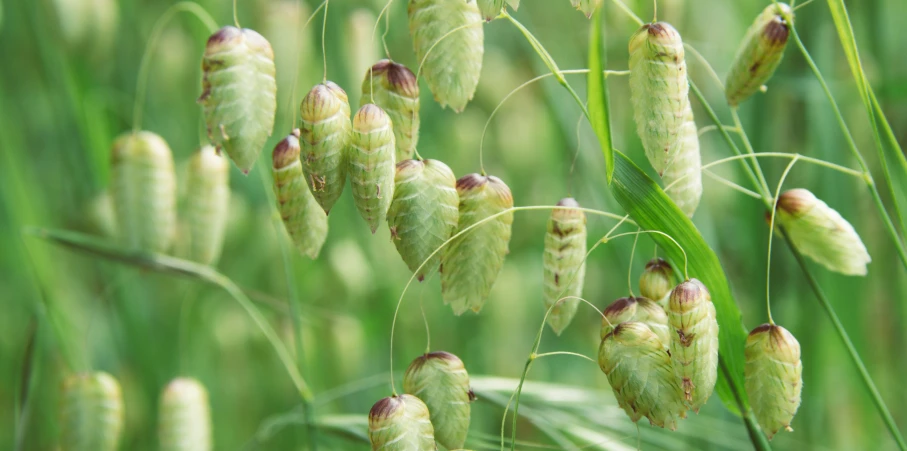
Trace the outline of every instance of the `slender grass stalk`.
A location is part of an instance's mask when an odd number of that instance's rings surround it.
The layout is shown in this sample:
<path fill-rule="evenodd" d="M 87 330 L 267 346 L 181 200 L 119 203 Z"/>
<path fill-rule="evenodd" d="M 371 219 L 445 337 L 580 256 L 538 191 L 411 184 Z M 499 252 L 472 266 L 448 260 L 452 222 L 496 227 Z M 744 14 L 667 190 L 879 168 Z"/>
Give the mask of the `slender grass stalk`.
<path fill-rule="evenodd" d="M 747 135 L 743 132 L 744 128 L 737 112 L 737 108 L 735 106 L 731 111 L 732 118 L 736 127 L 740 132 L 741 139 L 748 154 L 752 155 L 756 154 L 751 143 L 750 142 Z M 767 192 L 771 192 L 760 165 L 754 159 L 753 166 L 764 191 Z"/>
<path fill-rule="evenodd" d="M 772 245 L 774 233 L 777 208 L 777 201 L 772 206 L 769 227 L 769 235 L 767 248 L 766 271 L 766 310 L 769 324 L 775 325 L 771 311 L 770 292 L 771 270 Z M 779 199 L 781 189 L 785 180 L 798 159 L 795 157 L 786 167 L 779 180 L 775 193 L 774 199 Z"/>

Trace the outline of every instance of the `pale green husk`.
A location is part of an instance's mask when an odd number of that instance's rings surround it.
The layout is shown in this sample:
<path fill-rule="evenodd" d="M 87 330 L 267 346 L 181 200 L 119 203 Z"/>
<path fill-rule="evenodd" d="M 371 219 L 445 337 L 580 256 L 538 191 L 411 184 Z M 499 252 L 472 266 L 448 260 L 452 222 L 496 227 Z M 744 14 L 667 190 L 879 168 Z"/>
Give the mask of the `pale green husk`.
<path fill-rule="evenodd" d="M 481 224 L 455 239 L 442 251 L 441 266 L 441 278 L 442 296 L 446 304 L 450 304 L 455 314 L 459 315 L 470 309 L 477 313 L 481 310 L 502 267 L 507 253 L 514 213 L 508 212 Z M 457 189 L 459 196 L 459 218 L 457 233 L 484 219 L 513 207 L 513 199 L 509 188 L 498 177 L 469 174 L 457 180 Z"/>
<path fill-rule="evenodd" d="M 96 372 L 77 374 L 68 377 L 64 380 L 61 401 L 60 432 L 60 450 L 65 451 L 113 451 L 117 449 L 122 433 L 124 422 L 124 407 L 122 393 L 117 380 L 107 373 Z"/>
<path fill-rule="evenodd" d="M 276 87 L 274 58 L 270 43 L 254 30 L 225 26 L 212 35 L 207 42 L 202 64 L 203 69 L 202 92 L 198 102 L 202 105 L 207 126 L 209 138 L 214 145 L 225 151 L 243 173 L 248 173 L 258 157 L 274 126 L 276 110 Z"/>
<path fill-rule="evenodd" d="M 366 104 L 358 111 L 353 120 L 350 145 L 348 151 L 348 169 L 354 202 L 362 218 L 366 220 L 372 233 L 375 233 L 378 227 L 386 218 L 388 209 L 394 194 L 395 154 L 395 141 L 392 122 L 386 113 L 379 107 L 373 104 Z"/>
<path fill-rule="evenodd" d="M 576 313 L 579 303 L 579 299 L 566 299 L 559 303 L 560 299 L 569 296 L 581 298 L 585 274 L 585 257 L 587 245 L 586 217 L 584 211 L 573 208 L 559 208 L 552 211 L 548 221 L 543 258 L 544 278 L 543 287 L 544 301 L 546 310 L 557 304 L 550 312 L 547 321 L 550 326 L 558 336 L 569 325 Z M 580 207 L 573 198 L 565 198 L 558 202 L 557 206 L 570 207 Z"/>
<path fill-rule="evenodd" d="M 686 400 L 694 411 L 698 412 L 713 392 L 717 378 L 718 352 L 718 327 L 715 308 L 707 289 L 698 279 L 690 279 L 680 284 L 672 291 L 669 302 L 668 314 L 669 324 L 672 329 L 670 348 L 675 370 L 681 384 Z"/>
<path fill-rule="evenodd" d="M 793 17 L 793 11 L 787 4 L 781 3 L 768 5 L 761 13 L 747 31 L 734 59 L 727 77 L 725 92 L 728 103 L 732 106 L 736 106 L 746 100 L 761 88 L 772 76 L 782 60 L 784 51 L 789 39 L 789 26 L 784 16 Z"/>
<path fill-rule="evenodd" d="M 393 122 L 396 147 L 396 161 L 398 162 L 412 158 L 418 142 L 420 122 L 419 113 L 420 107 L 418 82 L 415 76 L 407 67 L 389 60 L 381 60 L 366 71 L 365 77 L 362 84 L 362 95 L 361 104 L 372 103 L 384 109 Z"/>
<path fill-rule="evenodd" d="M 638 132 L 647 156 L 654 169 L 661 175 L 679 151 L 682 128 L 686 120 L 685 116 L 689 107 L 687 71 L 684 59 L 684 47 L 679 33 L 670 24 L 659 22 L 644 25 L 631 38 L 629 45 L 630 60 L 629 58 L 631 101 Z"/>
<path fill-rule="evenodd" d="M 178 378 L 171 381 L 164 390 L 161 396 L 159 412 L 159 438 L 161 451 L 210 451 L 213 447 L 211 418 L 207 391 L 203 385 L 195 379 L 185 378 Z"/>
<path fill-rule="evenodd" d="M 650 424 L 675 430 L 678 420 L 686 417 L 686 407 L 683 398 L 683 393 L 674 372 L 671 358 L 662 341 L 644 323 L 631 321 L 620 324 L 610 333 L 603 338 L 599 349 L 598 360 L 601 370 L 606 374 L 619 405 L 623 408 L 634 422 L 643 417 L 649 418 Z"/>
<path fill-rule="evenodd" d="M 142 131 L 126 133 L 117 138 L 112 148 L 111 186 L 110 190 L 116 215 L 119 234 L 122 244 L 131 249 L 153 252 L 164 253 L 168 251 L 175 236 L 176 224 L 176 178 L 171 150 L 161 137 L 151 132 Z"/>
<path fill-rule="evenodd" d="M 802 369 L 800 345 L 794 336 L 781 326 L 765 324 L 753 330 L 747 337 L 745 351 L 746 362 L 745 367 L 745 388 L 753 411 L 760 425 L 770 440 L 781 429 L 792 431 L 790 424 L 801 402 L 802 378 Z"/>
<path fill-rule="evenodd" d="M 453 354 L 441 351 L 426 354 L 415 359 L 404 374 L 403 383 L 405 392 L 418 397 L 428 406 L 431 416 L 435 439 L 446 448 L 451 449 L 462 448 L 466 439 L 470 420 L 470 404 L 473 398 L 470 388 L 468 374 L 461 360 Z"/>
<path fill-rule="evenodd" d="M 853 226 L 836 211 L 806 189 L 793 189 L 781 194 L 777 202 L 776 223 L 785 229 L 791 241 L 800 252 L 833 271 L 848 275 L 858 275 L 863 276 L 867 274 L 867 265 L 872 261 L 865 246 Z"/>
<path fill-rule="evenodd" d="M 601 7 L 603 0 L 571 0 L 571 5 L 577 9 L 581 11 L 589 18 L 597 8 Z"/>
<path fill-rule="evenodd" d="M 484 52 L 484 41 L 483 20 L 474 0 L 410 0 L 408 9 L 409 17 L 409 27 L 417 60 L 422 66 L 422 72 L 436 100 L 443 107 L 449 106 L 456 112 L 461 112 L 474 95 L 482 69 L 482 60 Z"/>
<path fill-rule="evenodd" d="M 229 214 L 230 191 L 229 182 L 229 160 L 218 154 L 212 146 L 204 146 L 191 157 L 189 164 L 184 212 L 184 219 L 187 226 L 186 247 L 187 259 L 208 265 L 217 261 L 221 253 Z"/>
<path fill-rule="evenodd" d="M 299 159 L 300 149 L 297 129 L 293 133 L 277 144 L 274 150 L 273 174 L 275 195 L 277 199 L 277 205 L 286 230 L 300 252 L 313 259 L 317 258 L 328 234 L 328 223 L 327 216 L 312 194 L 305 179 L 301 163 Z"/>
<path fill-rule="evenodd" d="M 372 408 L 369 415 L 369 427 L 368 434 L 372 451 L 435 451 L 436 447 L 433 428 L 428 407 L 417 397 L 407 394 L 385 398 L 377 402 Z"/>
<path fill-rule="evenodd" d="M 673 268 L 668 262 L 660 258 L 655 258 L 647 262 L 644 271 L 640 277 L 639 284 L 640 291 L 643 297 L 653 300 L 663 308 L 667 308 L 668 299 L 671 291 L 674 287 L 676 283 Z"/>
<path fill-rule="evenodd" d="M 624 297 L 613 302 L 604 310 L 600 335 L 602 339 L 610 333 L 616 325 L 626 322 L 639 322 L 645 324 L 659 339 L 667 350 L 671 337 L 671 331 L 668 325 L 668 318 L 663 308 L 653 301 L 644 297 Z"/>
<path fill-rule="evenodd" d="M 387 219 L 393 241 L 399 253 L 411 271 L 416 272 L 425 260 L 452 236 L 457 227 L 459 215 L 458 206 L 459 200 L 456 188 L 456 179 L 450 168 L 441 161 L 429 159 L 425 160 L 404 160 L 397 164 L 393 197 L 387 215 Z M 439 253 L 431 257 L 417 274 L 417 278 L 421 281 L 437 269 L 440 259 Z"/>
<path fill-rule="evenodd" d="M 344 90 L 330 80 L 313 87 L 303 100 L 300 107 L 301 124 L 300 129 L 301 160 L 307 183 L 312 193 L 325 212 L 329 212 L 341 194 L 346 180 L 346 154 L 351 132 L 350 109 L 347 95 Z"/>
<path fill-rule="evenodd" d="M 494 19 L 499 15 L 500 15 L 504 7 L 505 1 L 503 0 L 476 0 L 479 11 L 483 18 L 489 22 Z"/>
<path fill-rule="evenodd" d="M 693 116 L 692 109 L 688 103 L 684 123 L 681 130 L 679 149 L 673 159 L 668 164 L 662 175 L 663 182 L 666 189 L 666 193 L 680 209 L 683 213 L 692 218 L 700 202 L 703 190 L 701 174 L 701 159 L 698 132 Z"/>

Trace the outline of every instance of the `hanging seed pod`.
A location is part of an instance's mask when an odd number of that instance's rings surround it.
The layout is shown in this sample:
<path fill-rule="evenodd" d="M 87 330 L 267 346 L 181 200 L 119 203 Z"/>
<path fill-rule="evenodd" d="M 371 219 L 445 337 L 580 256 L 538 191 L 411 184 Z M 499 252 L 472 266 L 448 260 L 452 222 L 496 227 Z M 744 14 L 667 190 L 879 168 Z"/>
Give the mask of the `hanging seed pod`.
<path fill-rule="evenodd" d="M 209 138 L 216 147 L 224 150 L 242 172 L 247 174 L 257 159 L 274 126 L 276 110 L 276 87 L 274 57 L 272 49 L 268 41 L 254 30 L 225 26 L 216 32 L 208 39 L 202 64 L 203 74 L 202 86 L 203 91 L 198 101 L 203 107 Z"/>
<path fill-rule="evenodd" d="M 469 377 L 462 361 L 454 355 L 443 351 L 427 353 L 415 359 L 404 374 L 403 383 L 405 392 L 418 397 L 429 407 L 436 441 L 448 449 L 462 448 L 467 435 L 470 419 L 470 404 L 474 397 L 469 385 Z"/>
<path fill-rule="evenodd" d="M 176 178 L 171 150 L 161 137 L 151 132 L 142 131 L 137 133 L 129 132 L 117 138 L 112 147 L 111 192 L 120 237 L 123 244 L 131 249 L 162 253 L 169 249 L 175 234 L 176 222 Z"/>
<path fill-rule="evenodd" d="M 801 402 L 802 378 L 802 369 L 800 345 L 794 336 L 783 327 L 771 324 L 764 324 L 751 331 L 746 340 L 745 355 L 745 388 L 752 408 L 758 422 L 770 440 L 781 429 L 792 431 L 790 424 Z"/>
<path fill-rule="evenodd" d="M 561 298 L 569 296 L 581 297 L 585 273 L 586 238 L 587 238 L 585 212 L 573 208 L 553 209 L 548 222 L 543 258 L 544 276 L 544 298 L 546 311 L 556 304 Z M 568 299 L 561 302 L 550 311 L 547 322 L 558 336 L 571 322 L 578 308 L 579 299 Z M 556 205 L 564 207 L 580 207 L 573 198 L 564 198 Z"/>
<path fill-rule="evenodd" d="M 477 5 L 481 15 L 488 23 L 501 14 L 504 8 L 504 0 L 477 0 Z"/>
<path fill-rule="evenodd" d="M 473 97 L 481 73 L 484 44 L 483 20 L 474 0 L 410 0 L 408 9 L 409 19 L 409 28 L 418 62 L 422 64 L 424 76 L 436 100 L 443 107 L 449 106 L 456 112 L 461 112 Z"/>
<path fill-rule="evenodd" d="M 645 324 L 659 339 L 664 345 L 666 350 L 670 342 L 671 333 L 668 323 L 668 318 L 663 308 L 650 299 L 643 297 L 625 297 L 616 300 L 604 310 L 600 335 L 603 340 L 617 325 L 626 322 L 637 322 Z"/>
<path fill-rule="evenodd" d="M 703 189 L 701 175 L 701 161 L 698 132 L 693 116 L 692 109 L 688 104 L 685 116 L 687 121 L 682 126 L 679 148 L 673 160 L 669 162 L 662 176 L 667 195 L 671 198 L 684 214 L 692 218 L 701 200 Z"/>
<path fill-rule="evenodd" d="M 777 202 L 776 223 L 785 229 L 791 241 L 800 252 L 833 271 L 848 275 L 858 275 L 863 276 L 867 274 L 867 265 L 871 260 L 866 248 L 852 225 L 837 212 L 806 189 L 792 189 L 781 194 Z"/>
<path fill-rule="evenodd" d="M 400 162 L 412 158 L 418 141 L 420 121 L 419 114 L 420 107 L 418 82 L 414 74 L 403 65 L 386 59 L 380 61 L 367 70 L 362 86 L 362 95 L 361 104 L 372 103 L 384 109 L 392 121 L 393 125 L 396 147 L 396 161 Z"/>
<path fill-rule="evenodd" d="M 675 278 L 673 268 L 668 262 L 660 258 L 654 258 L 646 264 L 645 269 L 639 280 L 639 286 L 642 296 L 653 300 L 663 308 L 667 307 L 668 298 L 672 289 L 675 285 Z"/>
<path fill-rule="evenodd" d="M 353 120 L 348 165 L 352 192 L 355 204 L 362 218 L 366 220 L 374 235 L 380 223 L 386 219 L 388 209 L 394 194 L 395 152 L 395 143 L 392 123 L 388 115 L 379 107 L 373 104 L 365 104 L 357 113 Z"/>
<path fill-rule="evenodd" d="M 300 160 L 299 130 L 295 129 L 292 133 L 278 143 L 273 152 L 273 170 L 274 188 L 280 214 L 286 229 L 299 251 L 313 259 L 317 258 L 326 239 L 328 231 L 327 215 L 318 204 L 307 185 Z"/>
<path fill-rule="evenodd" d="M 433 427 L 430 419 L 429 408 L 417 397 L 407 394 L 380 399 L 371 409 L 369 415 L 369 439 L 373 451 L 435 451 L 436 447 Z"/>
<path fill-rule="evenodd" d="M 327 215 L 341 194 L 346 180 L 346 169 L 345 153 L 350 141 L 351 124 L 350 119 L 350 108 L 347 95 L 344 90 L 334 83 L 328 81 L 313 87 L 303 100 L 300 107 L 301 123 L 300 143 L 302 147 L 301 159 L 307 185 Z"/>
<path fill-rule="evenodd" d="M 170 382 L 161 395 L 159 414 L 159 437 L 162 451 L 208 451 L 212 449 L 212 426 L 207 392 L 204 386 L 195 379 L 185 378 L 177 378 Z"/>
<path fill-rule="evenodd" d="M 387 219 L 393 241 L 399 253 L 411 271 L 416 272 L 425 260 L 437 249 L 452 236 L 457 227 L 459 214 L 458 207 L 459 200 L 456 188 L 456 179 L 450 168 L 441 161 L 429 159 L 425 160 L 404 160 L 396 165 L 395 183 L 392 200 L 387 215 Z M 435 254 L 416 275 L 420 282 L 438 267 L 441 254 Z"/>
<path fill-rule="evenodd" d="M 746 100 L 761 88 L 771 77 L 781 62 L 790 34 L 789 25 L 785 17 L 793 17 L 792 9 L 786 3 L 773 3 L 766 7 L 747 31 L 740 47 L 731 66 L 726 83 L 726 96 L 728 103 L 732 106 L 736 106 Z"/>
<path fill-rule="evenodd" d="M 673 331 L 670 346 L 670 350 L 677 376 L 681 380 L 681 384 L 686 400 L 697 413 L 713 392 L 717 377 L 718 351 L 718 326 L 714 304 L 706 287 L 698 279 L 690 279 L 676 286 L 670 296 L 668 314 L 669 324 Z"/>
<path fill-rule="evenodd" d="M 649 327 L 640 322 L 631 321 L 619 324 L 603 338 L 599 351 L 598 360 L 601 370 L 606 374 L 618 403 L 635 423 L 642 417 L 649 418 L 650 424 L 675 430 L 678 420 L 686 417 L 686 409 L 682 390 L 675 375 L 671 357 L 665 345 Z"/>
<path fill-rule="evenodd" d="M 591 18 L 594 11 L 602 5 L 603 0 L 571 0 L 572 6 L 581 11 L 585 14 L 587 18 Z"/>
<path fill-rule="evenodd" d="M 124 421 L 124 409 L 122 393 L 118 381 L 107 373 L 96 372 L 77 374 L 68 377 L 63 381 L 60 426 L 61 424 L 60 447 L 61 451 L 113 451 L 117 449 L 122 433 Z"/>
<path fill-rule="evenodd" d="M 662 22 L 645 24 L 632 36 L 629 45 L 629 58 L 631 99 L 637 130 L 648 158 L 654 169 L 662 176 L 668 164 L 677 154 L 680 147 L 682 127 L 686 121 L 686 114 L 689 107 L 687 71 L 684 59 L 684 49 L 680 34 L 669 24 Z"/>
<path fill-rule="evenodd" d="M 442 296 L 446 304 L 450 304 L 455 314 L 459 315 L 470 309 L 477 313 L 481 310 L 501 269 L 508 250 L 514 213 L 508 212 L 486 222 L 480 225 L 454 240 L 442 252 L 440 273 L 441 277 Z M 513 197 L 507 185 L 497 177 L 469 174 L 459 179 L 456 185 L 460 201 L 457 233 L 484 219 L 513 207 Z"/>
<path fill-rule="evenodd" d="M 192 156 L 189 165 L 186 193 L 186 221 L 188 225 L 188 259 L 207 265 L 213 264 L 219 258 L 223 244 L 229 212 L 230 191 L 229 182 L 229 161 L 217 153 L 213 146 L 204 146 Z"/>

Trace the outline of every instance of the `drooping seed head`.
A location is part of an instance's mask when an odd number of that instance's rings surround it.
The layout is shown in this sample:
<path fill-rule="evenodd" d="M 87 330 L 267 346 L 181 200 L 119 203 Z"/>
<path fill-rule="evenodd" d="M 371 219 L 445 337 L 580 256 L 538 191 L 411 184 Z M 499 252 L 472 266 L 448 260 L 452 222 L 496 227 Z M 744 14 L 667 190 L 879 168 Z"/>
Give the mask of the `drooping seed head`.
<path fill-rule="evenodd" d="M 718 326 L 715 308 L 707 289 L 698 279 L 690 279 L 676 286 L 671 293 L 668 306 L 668 315 L 669 325 L 672 329 L 670 349 L 675 371 L 681 383 L 686 400 L 696 413 L 712 394 L 717 378 L 718 350 Z"/>
<path fill-rule="evenodd" d="M 675 275 L 672 266 L 666 261 L 660 258 L 654 258 L 645 265 L 645 269 L 639 280 L 639 286 L 642 296 L 653 300 L 663 307 L 667 307 L 668 297 L 675 284 Z"/>
<path fill-rule="evenodd" d="M 794 336 L 780 325 L 764 324 L 751 331 L 746 340 L 745 355 L 745 388 L 753 410 L 757 420 L 770 440 L 781 429 L 792 430 L 790 424 L 801 402 L 802 378 L 802 369 L 800 345 Z"/>
<path fill-rule="evenodd" d="M 435 449 L 435 438 L 428 407 L 417 397 L 407 394 L 403 394 L 380 399 L 371 409 L 369 415 L 369 429 L 368 433 L 372 451 L 430 451 Z"/>
<path fill-rule="evenodd" d="M 354 201 L 360 215 L 367 223 L 374 234 L 380 224 L 386 220 L 388 208 L 393 197 L 395 165 L 395 141 L 392 121 L 384 110 L 373 104 L 366 104 L 359 109 L 352 122 L 352 131 L 348 157 L 348 169 Z"/>
<path fill-rule="evenodd" d="M 418 397 L 428 406 L 431 416 L 435 439 L 446 448 L 451 449 L 462 448 L 468 431 L 470 419 L 470 404 L 474 397 L 470 388 L 468 374 L 461 360 L 456 355 L 441 351 L 428 353 L 415 359 L 404 374 L 403 383 L 405 392 Z"/>
<path fill-rule="evenodd" d="M 301 150 L 299 142 L 299 129 L 295 129 L 286 137 L 277 143 L 272 153 L 273 169 L 277 170 L 284 169 L 291 165 L 296 164 L 299 160 Z"/>
<path fill-rule="evenodd" d="M 117 449 L 122 433 L 124 421 L 124 407 L 121 389 L 116 379 L 107 373 L 97 372 L 76 374 L 68 377 L 63 381 L 60 411 L 60 448 L 64 451 L 113 451 Z"/>
<path fill-rule="evenodd" d="M 616 300 L 604 310 L 600 335 L 602 339 L 610 333 L 616 325 L 626 322 L 639 322 L 645 324 L 659 339 L 667 347 L 670 342 L 670 333 L 667 316 L 663 308 L 650 299 L 643 297 L 624 297 Z"/>
<path fill-rule="evenodd" d="M 579 209 L 579 204 L 574 198 L 564 198 L 558 202 L 557 206 L 566 208 L 557 208 L 552 210 L 548 223 L 543 257 L 544 279 L 543 290 L 546 310 L 551 309 L 547 322 L 558 336 L 569 325 L 577 311 L 579 300 L 574 298 L 561 300 L 566 297 L 581 297 L 585 273 L 585 257 L 587 245 L 586 217 L 584 212 Z"/>
<path fill-rule="evenodd" d="M 207 391 L 203 385 L 195 379 L 187 378 L 178 378 L 171 381 L 161 394 L 159 414 L 159 438 L 162 451 L 207 451 L 212 449 L 212 429 L 210 411 Z"/>
<path fill-rule="evenodd" d="M 501 14 L 504 7 L 504 0 L 477 0 L 477 5 L 482 16 L 488 23 Z"/>
<path fill-rule="evenodd" d="M 418 81 L 413 73 L 403 65 L 386 59 L 378 62 L 367 71 L 362 86 L 362 103 L 374 103 L 385 110 L 393 122 L 396 148 L 396 161 L 401 161 L 412 158 L 418 141 L 420 121 L 419 114 L 420 106 Z"/>
<path fill-rule="evenodd" d="M 307 184 L 312 193 L 325 212 L 329 212 L 341 194 L 346 180 L 347 170 L 346 152 L 351 138 L 350 106 L 346 92 L 333 82 L 327 81 L 313 87 L 300 104 L 301 122 L 299 133 L 300 143 L 302 147 L 301 160 Z"/>
<path fill-rule="evenodd" d="M 312 259 L 316 259 L 326 239 L 328 231 L 327 215 L 311 192 L 300 161 L 300 131 L 296 129 L 275 146 L 273 153 L 273 168 L 272 173 L 277 206 L 286 230 L 299 251 Z"/>
<path fill-rule="evenodd" d="M 731 66 L 726 83 L 726 95 L 728 102 L 731 106 L 736 106 L 749 98 L 756 92 L 770 79 L 781 62 L 790 34 L 790 25 L 787 21 L 787 17 L 793 18 L 792 9 L 785 3 L 774 3 L 767 6 L 757 18 L 747 31 Z"/>
<path fill-rule="evenodd" d="M 229 212 L 230 191 L 229 182 L 230 163 L 228 159 L 220 154 L 211 146 L 204 146 L 190 158 L 187 181 L 184 217 L 188 232 L 185 238 L 189 241 L 186 244 L 187 253 L 186 258 L 207 265 L 213 264 L 219 258 L 223 244 Z"/>

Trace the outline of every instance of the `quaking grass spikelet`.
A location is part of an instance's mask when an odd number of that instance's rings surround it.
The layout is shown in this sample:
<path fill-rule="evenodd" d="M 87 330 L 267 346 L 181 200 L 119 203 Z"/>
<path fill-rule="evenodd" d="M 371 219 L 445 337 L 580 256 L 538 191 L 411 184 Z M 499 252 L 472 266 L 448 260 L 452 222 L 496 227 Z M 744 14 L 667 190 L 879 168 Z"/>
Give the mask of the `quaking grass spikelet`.
<path fill-rule="evenodd" d="M 505 2 L 504 0 L 476 0 L 479 11 L 485 21 L 489 22 L 496 18 L 503 10 Z"/>
<path fill-rule="evenodd" d="M 441 351 L 425 354 L 415 359 L 408 368 L 403 379 L 404 391 L 423 400 L 431 413 L 431 422 L 434 428 L 434 434 L 436 441 L 448 449 L 457 449 L 463 447 L 468 431 L 470 419 L 470 404 L 474 397 L 470 389 L 468 374 L 461 360 L 453 354 Z"/>
<path fill-rule="evenodd" d="M 684 123 L 681 130 L 679 147 L 675 156 L 668 164 L 662 175 L 666 193 L 680 209 L 683 213 L 692 218 L 700 202 L 703 190 L 701 174 L 701 159 L 698 132 L 693 116 L 692 109 L 688 103 Z"/>
<path fill-rule="evenodd" d="M 514 213 L 508 212 L 477 226 L 454 240 L 442 251 L 441 266 L 441 278 L 442 296 L 446 304 L 450 304 L 455 314 L 460 315 L 468 309 L 478 313 L 482 308 L 503 265 L 508 250 Z M 457 233 L 484 219 L 513 207 L 513 197 L 507 185 L 497 177 L 469 174 L 460 178 L 456 185 L 460 201 Z"/>
<path fill-rule="evenodd" d="M 162 451 L 208 451 L 212 449 L 212 428 L 208 397 L 205 387 L 195 379 L 187 378 L 178 378 L 171 381 L 161 394 L 159 414 L 159 438 Z"/>
<path fill-rule="evenodd" d="M 476 0 L 410 0 L 408 8 L 410 33 L 418 62 L 423 65 L 423 74 L 436 100 L 443 107 L 449 106 L 456 112 L 461 112 L 474 95 L 481 72 L 484 49 L 484 40 L 483 19 L 476 5 Z M 451 31 L 466 26 L 458 31 Z"/>
<path fill-rule="evenodd" d="M 647 157 L 655 170 L 661 175 L 679 151 L 683 124 L 687 121 L 686 116 L 689 107 L 687 70 L 684 58 L 685 54 L 680 34 L 669 23 L 657 22 L 644 25 L 631 37 L 629 44 L 629 58 L 631 100 L 638 134 L 641 139 Z"/>
<path fill-rule="evenodd" d="M 585 255 L 587 248 L 586 216 L 584 212 L 574 208 L 579 206 L 578 202 L 572 198 L 563 198 L 556 206 L 573 208 L 553 209 L 549 218 L 543 256 L 544 277 L 543 290 L 546 311 L 555 305 L 560 299 L 568 296 L 581 297 L 585 274 Z M 550 312 L 547 322 L 558 336 L 570 323 L 575 315 L 579 303 L 579 299 L 566 299 L 555 306 Z"/>
<path fill-rule="evenodd" d="M 670 296 L 668 312 L 669 325 L 672 329 L 670 348 L 675 370 L 687 401 L 696 413 L 712 394 L 717 378 L 718 350 L 718 327 L 715 308 L 707 289 L 698 279 L 690 279 L 676 286 Z"/>
<path fill-rule="evenodd" d="M 185 211 L 188 235 L 187 258 L 203 264 L 210 265 L 217 261 L 221 253 L 229 214 L 230 191 L 229 182 L 229 161 L 217 153 L 213 146 L 204 146 L 190 158 L 186 192 Z"/>
<path fill-rule="evenodd" d="M 312 193 L 325 212 L 329 213 L 344 188 L 347 170 L 345 154 L 350 141 L 351 126 L 350 115 L 350 108 L 347 95 L 343 89 L 331 81 L 314 86 L 302 101 L 300 108 L 301 122 L 300 131 L 301 159 L 307 183 Z"/>
<path fill-rule="evenodd" d="M 118 137 L 112 146 L 111 192 L 119 235 L 123 245 L 131 249 L 162 253 L 167 252 L 171 245 L 175 235 L 176 225 L 176 179 L 172 154 L 166 142 L 159 136 L 151 132 L 142 131 L 134 133 L 129 132 Z"/>
<path fill-rule="evenodd" d="M 299 129 L 297 129 L 277 144 L 273 152 L 273 169 L 274 189 L 280 214 L 287 232 L 300 252 L 313 259 L 317 258 L 326 239 L 328 231 L 327 215 L 317 202 L 310 190 L 304 176 L 300 159 Z"/>
<path fill-rule="evenodd" d="M 116 379 L 104 372 L 73 374 L 64 380 L 62 388 L 60 426 L 60 450 L 65 451 L 113 451 L 117 449 L 121 438 L 124 421 L 124 407 L 121 389 Z"/>
<path fill-rule="evenodd" d="M 247 174 L 257 159 L 274 126 L 276 110 L 276 86 L 274 56 L 270 44 L 263 36 L 252 30 L 226 26 L 216 32 L 208 39 L 202 63 L 203 75 L 202 86 L 203 92 L 197 101 L 202 105 L 207 126 L 209 139 L 219 148 L 224 150 L 242 172 Z"/>
<path fill-rule="evenodd" d="M 781 429 L 792 431 L 790 424 L 801 402 L 802 378 L 802 369 L 800 345 L 794 336 L 780 325 L 764 324 L 751 331 L 746 340 L 745 355 L 745 388 L 753 411 L 760 425 L 770 440 Z"/>
<path fill-rule="evenodd" d="M 372 233 L 375 233 L 380 223 L 385 221 L 390 203 L 393 198 L 395 167 L 395 142 L 392 122 L 387 114 L 379 107 L 373 104 L 366 104 L 358 111 L 353 120 L 351 138 L 348 157 L 348 168 L 354 202 L 362 218 L 366 220 Z"/>
<path fill-rule="evenodd" d="M 375 403 L 369 412 L 369 427 L 368 434 L 372 451 L 436 451 L 434 431 L 430 418 L 429 409 L 419 398 L 408 394 L 404 394 L 384 398 Z"/>
<path fill-rule="evenodd" d="M 685 418 L 687 408 L 684 402 L 682 390 L 675 375 L 671 357 L 664 344 L 650 328 L 641 322 L 630 321 L 619 324 L 603 338 L 599 349 L 598 360 L 600 368 L 606 375 L 618 402 L 635 423 L 643 417 L 649 418 L 650 424 L 675 430 L 678 419 Z"/>
<path fill-rule="evenodd" d="M 653 300 L 663 308 L 667 308 L 668 298 L 675 285 L 675 277 L 673 268 L 667 261 L 656 257 L 646 263 L 645 269 L 640 277 L 639 284 L 640 291 L 643 297 Z"/>
<path fill-rule="evenodd" d="M 734 107 L 745 101 L 761 88 L 771 77 L 781 62 L 790 34 L 789 25 L 784 16 L 793 17 L 793 13 L 790 7 L 786 3 L 768 4 L 747 31 L 729 71 L 726 83 L 726 97 L 729 104 Z"/>
<path fill-rule="evenodd" d="M 633 321 L 645 324 L 659 339 L 664 345 L 666 350 L 670 343 L 671 333 L 668 323 L 668 318 L 663 308 L 650 299 L 643 297 L 625 297 L 614 300 L 603 312 L 603 316 L 600 336 L 603 340 L 615 327 L 621 323 Z"/>
<path fill-rule="evenodd" d="M 597 8 L 601 7 L 603 0 L 570 0 L 573 7 L 581 11 L 585 14 L 587 18 L 591 17 L 593 13 Z"/>
<path fill-rule="evenodd" d="M 412 158 L 418 142 L 420 121 L 419 114 L 420 106 L 418 81 L 413 73 L 404 65 L 385 59 L 375 64 L 366 72 L 362 87 L 362 93 L 361 104 L 372 103 L 382 108 L 388 114 L 393 124 L 396 148 L 396 161 L 398 162 Z"/>
<path fill-rule="evenodd" d="M 450 168 L 441 161 L 429 159 L 425 160 L 404 160 L 396 165 L 395 184 L 392 200 L 387 215 L 387 219 L 393 241 L 399 253 L 411 271 L 416 271 L 423 262 L 438 248 L 451 237 L 457 227 L 459 215 L 458 206 L 459 200 L 456 188 L 456 179 Z M 437 269 L 441 254 L 435 254 L 417 274 L 418 281 L 422 280 Z"/>

